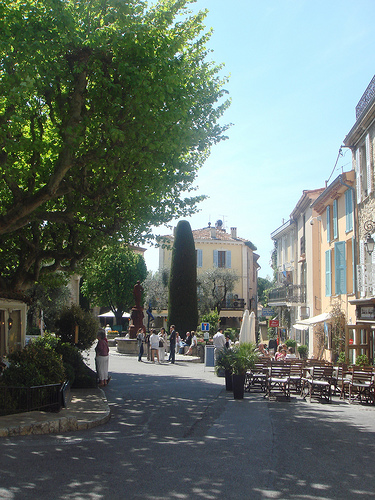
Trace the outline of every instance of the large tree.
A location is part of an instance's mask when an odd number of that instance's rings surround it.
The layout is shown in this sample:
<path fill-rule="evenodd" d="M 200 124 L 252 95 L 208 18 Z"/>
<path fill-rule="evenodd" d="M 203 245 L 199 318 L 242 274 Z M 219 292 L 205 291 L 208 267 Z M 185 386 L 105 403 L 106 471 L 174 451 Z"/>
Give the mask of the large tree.
<path fill-rule="evenodd" d="M 119 244 L 118 245 L 108 246 L 102 249 L 95 255 L 86 262 L 84 274 L 84 280 L 81 288 L 84 295 L 90 300 L 90 304 L 93 305 L 110 308 L 115 315 L 116 319 L 116 324 L 120 325 L 123 312 L 127 312 L 135 305 L 133 293 L 134 286 L 138 280 L 141 282 L 147 277 L 147 268 L 143 256 Z"/>
<path fill-rule="evenodd" d="M 238 275 L 233 270 L 220 268 L 214 268 L 208 270 L 199 276 L 198 280 L 199 300 L 199 309 L 202 314 L 216 310 L 220 313 L 223 304 L 226 300 L 228 295 L 234 290 L 235 284 L 239 279 Z"/>
<path fill-rule="evenodd" d="M 188 221 L 179 221 L 176 228 L 173 245 L 169 287 L 168 314 L 168 326 L 174 324 L 177 330 L 184 339 L 187 331 L 195 331 L 197 327 L 198 323 L 197 282 L 197 273 L 195 245 L 191 227 Z"/>
<path fill-rule="evenodd" d="M 0 270 L 0 293 L 24 291 L 46 273 L 73 270 L 77 263 L 112 237 L 135 243 L 150 235 L 150 227 L 194 212 L 200 197 L 181 194 L 191 191 L 193 182 L 212 145 L 223 138 L 224 127 L 217 123 L 228 104 L 227 99 L 221 102 L 225 80 L 219 76 L 220 66 L 206 60 L 209 36 L 204 27 L 205 12 L 189 13 L 186 8 L 191 0 L 160 0 L 148 9 L 143 0 L 0 0 Z"/>

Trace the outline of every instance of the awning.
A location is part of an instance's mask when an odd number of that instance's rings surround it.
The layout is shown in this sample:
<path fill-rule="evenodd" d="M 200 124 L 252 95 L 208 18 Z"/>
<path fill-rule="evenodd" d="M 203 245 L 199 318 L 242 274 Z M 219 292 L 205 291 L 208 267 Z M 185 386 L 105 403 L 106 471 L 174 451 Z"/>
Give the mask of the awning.
<path fill-rule="evenodd" d="M 305 330 L 310 326 L 316 325 L 316 324 L 324 322 L 330 319 L 332 314 L 328 313 L 322 313 L 322 314 L 309 318 L 305 320 L 300 320 L 295 324 L 292 326 L 296 329 Z"/>
<path fill-rule="evenodd" d="M 293 325 L 293 329 L 294 328 L 298 330 L 308 330 L 309 328 L 309 326 L 300 324 L 301 323 L 297 323 Z"/>

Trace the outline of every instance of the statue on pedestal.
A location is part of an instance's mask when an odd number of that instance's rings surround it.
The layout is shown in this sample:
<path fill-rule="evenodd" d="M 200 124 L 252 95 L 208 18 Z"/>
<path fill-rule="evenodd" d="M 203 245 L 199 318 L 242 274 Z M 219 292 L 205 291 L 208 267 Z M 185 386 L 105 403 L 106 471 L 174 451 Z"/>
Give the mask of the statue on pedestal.
<path fill-rule="evenodd" d="M 135 339 L 138 331 L 141 328 L 145 333 L 146 329 L 143 323 L 144 314 L 143 311 L 143 307 L 141 307 L 141 304 L 143 288 L 139 280 L 138 280 L 134 286 L 133 291 L 134 298 L 135 302 L 135 306 L 131 309 L 131 324 L 129 327 L 129 335 L 130 339 Z"/>

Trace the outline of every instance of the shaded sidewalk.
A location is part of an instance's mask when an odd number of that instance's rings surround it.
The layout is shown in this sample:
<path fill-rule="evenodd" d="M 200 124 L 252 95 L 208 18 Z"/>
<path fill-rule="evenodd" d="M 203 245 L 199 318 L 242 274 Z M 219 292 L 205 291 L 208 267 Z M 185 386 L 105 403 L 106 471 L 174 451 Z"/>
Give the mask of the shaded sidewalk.
<path fill-rule="evenodd" d="M 62 408 L 60 412 L 56 413 L 36 411 L 9 415 L 0 417 L 0 437 L 4 437 L 30 434 L 37 435 L 89 429 L 105 423 L 110 419 L 110 412 L 107 400 L 104 392 L 99 388 L 93 388 L 89 389 L 72 389 L 70 392 L 70 400 L 66 408 Z"/>

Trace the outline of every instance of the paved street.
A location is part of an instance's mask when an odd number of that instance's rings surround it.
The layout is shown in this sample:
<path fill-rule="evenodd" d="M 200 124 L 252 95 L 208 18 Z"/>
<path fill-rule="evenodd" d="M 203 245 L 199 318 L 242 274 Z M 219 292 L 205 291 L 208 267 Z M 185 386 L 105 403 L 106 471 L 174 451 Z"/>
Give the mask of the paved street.
<path fill-rule="evenodd" d="M 176 365 L 140 363 L 134 358 L 119 354 L 111 347 L 110 368 L 113 378 L 106 391 L 112 414 L 109 423 L 91 430 L 44 436 L 19 436 L 1 439 L 0 499 L 36 499 L 160 499 L 366 499 L 373 498 L 375 489 L 375 408 L 344 403 L 335 398 L 332 404 L 308 403 L 294 396 L 291 402 L 268 402 L 259 394 L 246 394 L 244 401 L 236 401 L 225 391 L 223 378 L 216 377 L 211 369 L 199 364 L 180 361 Z"/>

